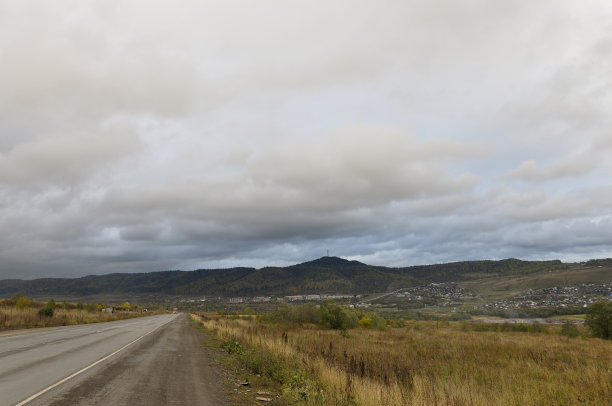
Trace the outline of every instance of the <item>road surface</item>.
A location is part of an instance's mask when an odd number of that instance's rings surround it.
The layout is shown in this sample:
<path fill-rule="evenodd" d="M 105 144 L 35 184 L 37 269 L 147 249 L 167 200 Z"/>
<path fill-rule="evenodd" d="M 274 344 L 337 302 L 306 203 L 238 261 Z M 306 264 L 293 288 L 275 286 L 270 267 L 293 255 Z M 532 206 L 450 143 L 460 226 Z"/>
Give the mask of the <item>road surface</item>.
<path fill-rule="evenodd" d="M 228 403 L 221 385 L 222 380 L 209 351 L 201 345 L 202 334 L 191 326 L 187 314 L 152 316 L 122 321 L 49 329 L 14 332 L 0 335 L 0 405 L 55 405 L 223 405 Z"/>

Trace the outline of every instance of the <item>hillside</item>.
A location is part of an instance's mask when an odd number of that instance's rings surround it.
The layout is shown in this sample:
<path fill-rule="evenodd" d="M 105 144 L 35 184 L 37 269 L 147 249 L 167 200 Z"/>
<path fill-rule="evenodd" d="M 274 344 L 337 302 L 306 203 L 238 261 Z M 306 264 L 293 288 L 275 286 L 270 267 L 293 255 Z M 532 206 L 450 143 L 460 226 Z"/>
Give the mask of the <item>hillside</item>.
<path fill-rule="evenodd" d="M 189 271 L 169 271 L 145 273 L 119 273 L 70 279 L 62 278 L 48 278 L 32 280 L 0 280 L 0 296 L 10 296 L 18 292 L 33 296 L 85 296 L 111 294 L 115 295 L 196 296 L 237 296 L 282 295 L 317 293 L 364 293 L 383 292 L 401 287 L 407 287 L 436 282 L 464 282 L 482 280 L 507 280 L 520 279 L 528 275 L 572 270 L 576 271 L 577 264 L 565 264 L 559 261 L 522 261 L 514 258 L 498 261 L 472 261 L 394 268 L 370 265 L 335 257 L 323 257 L 316 260 L 285 267 L 212 269 Z M 600 266 L 593 262 L 589 268 Z M 606 260 L 596 260 L 607 265 Z"/>

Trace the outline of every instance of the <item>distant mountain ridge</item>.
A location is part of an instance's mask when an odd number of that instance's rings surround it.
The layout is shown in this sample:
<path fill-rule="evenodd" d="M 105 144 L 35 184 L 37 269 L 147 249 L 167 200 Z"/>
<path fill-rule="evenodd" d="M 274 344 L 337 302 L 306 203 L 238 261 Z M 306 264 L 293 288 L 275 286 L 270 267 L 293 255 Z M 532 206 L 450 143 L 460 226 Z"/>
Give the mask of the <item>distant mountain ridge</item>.
<path fill-rule="evenodd" d="M 0 280 L 0 296 L 7 297 L 19 292 L 31 296 L 63 295 L 70 296 L 85 296 L 111 294 L 137 295 L 230 296 L 285 295 L 323 293 L 367 293 L 382 292 L 401 287 L 409 287 L 434 282 L 449 282 L 462 281 L 497 275 L 520 275 L 549 270 L 560 270 L 570 266 L 558 260 L 550 261 L 523 261 L 517 259 L 470 261 L 431 265 L 424 265 L 395 268 L 369 265 L 336 257 L 324 257 L 311 261 L 285 267 L 265 267 L 260 269 L 239 267 L 226 269 L 203 269 L 192 271 L 166 271 L 146 273 L 116 273 L 104 275 L 93 275 L 77 278 L 46 278 L 31 280 Z"/>

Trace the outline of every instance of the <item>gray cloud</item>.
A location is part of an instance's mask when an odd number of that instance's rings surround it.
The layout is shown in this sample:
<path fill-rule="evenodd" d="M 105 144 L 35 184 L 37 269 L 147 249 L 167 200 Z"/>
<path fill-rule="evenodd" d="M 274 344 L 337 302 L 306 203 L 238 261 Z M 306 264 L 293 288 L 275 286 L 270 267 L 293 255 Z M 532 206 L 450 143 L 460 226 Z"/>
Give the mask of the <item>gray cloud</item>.
<path fill-rule="evenodd" d="M 35 3 L 0 1 L 0 229 L 0 278 L 245 265 L 284 265 L 331 253 L 380 264 L 397 265 L 503 257 L 580 259 L 612 255 L 610 183 L 609 179 L 612 125 L 609 117 L 612 8 L 605 2 L 538 4 L 526 1 L 416 2 L 373 4 L 349 2 L 258 2 L 190 1 L 171 7 L 163 1 Z"/>
<path fill-rule="evenodd" d="M 140 143 L 137 137 L 133 133 L 127 132 L 116 133 L 107 131 L 99 134 L 84 134 L 47 137 L 38 140 L 17 145 L 6 154 L 0 154 L 0 181 L 6 184 L 17 185 L 21 188 L 30 183 L 47 185 L 52 184 L 70 184 L 79 179 L 86 178 L 90 173 L 91 169 L 126 156 L 139 149 Z"/>

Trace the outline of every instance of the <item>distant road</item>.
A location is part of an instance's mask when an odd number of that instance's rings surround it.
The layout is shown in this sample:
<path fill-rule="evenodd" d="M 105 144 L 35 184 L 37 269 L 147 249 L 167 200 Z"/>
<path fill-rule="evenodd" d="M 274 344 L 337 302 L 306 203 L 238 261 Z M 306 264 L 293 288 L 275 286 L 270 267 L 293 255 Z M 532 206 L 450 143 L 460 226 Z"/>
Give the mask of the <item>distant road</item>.
<path fill-rule="evenodd" d="M 0 405 L 7 405 L 188 405 L 222 405 L 227 404 L 213 360 L 205 348 L 201 346 L 201 334 L 191 326 L 187 314 L 153 316 L 113 322 L 39 330 L 31 330 L 0 334 Z"/>

